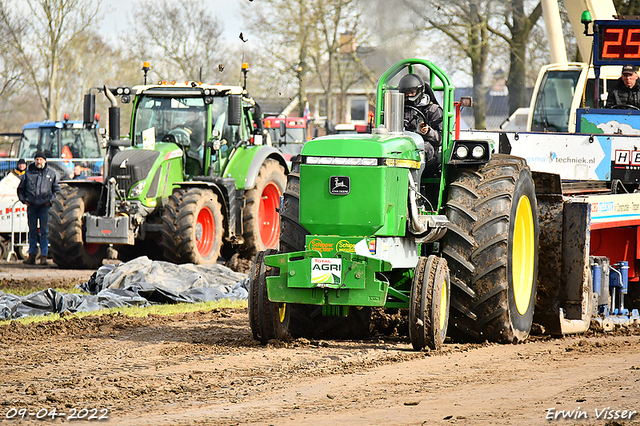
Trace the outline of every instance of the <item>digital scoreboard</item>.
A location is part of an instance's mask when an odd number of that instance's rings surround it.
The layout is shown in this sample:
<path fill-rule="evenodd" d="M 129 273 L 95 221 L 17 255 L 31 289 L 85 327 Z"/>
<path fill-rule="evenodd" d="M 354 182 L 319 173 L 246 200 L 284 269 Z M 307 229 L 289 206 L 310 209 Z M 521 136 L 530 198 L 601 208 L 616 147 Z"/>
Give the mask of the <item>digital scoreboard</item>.
<path fill-rule="evenodd" d="M 640 20 L 619 20 L 615 21 L 595 21 L 594 42 L 594 65 L 640 65 Z"/>

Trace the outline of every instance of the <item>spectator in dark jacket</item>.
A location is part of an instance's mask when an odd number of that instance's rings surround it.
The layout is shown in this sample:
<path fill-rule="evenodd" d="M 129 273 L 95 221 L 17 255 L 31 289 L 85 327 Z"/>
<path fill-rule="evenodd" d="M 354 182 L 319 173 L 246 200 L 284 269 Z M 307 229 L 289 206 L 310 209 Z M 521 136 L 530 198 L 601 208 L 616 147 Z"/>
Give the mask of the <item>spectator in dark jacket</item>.
<path fill-rule="evenodd" d="M 27 214 L 29 230 L 29 257 L 23 262 L 30 265 L 35 263 L 38 245 L 38 231 L 39 233 L 40 255 L 40 263 L 46 266 L 48 254 L 48 228 L 49 212 L 52 201 L 60 190 L 57 174 L 46 164 L 46 155 L 39 150 L 35 155 L 34 161 L 27 169 L 17 189 L 19 200 L 27 205 Z"/>
<path fill-rule="evenodd" d="M 622 76 L 615 82 L 613 89 L 609 91 L 606 106 L 609 108 L 613 108 L 640 109 L 640 81 L 638 81 L 637 66 L 625 65 L 622 69 Z"/>
<path fill-rule="evenodd" d="M 81 165 L 77 164 L 74 167 L 74 169 L 72 179 L 77 180 L 85 180 L 88 178 L 87 177 L 84 172 Z"/>

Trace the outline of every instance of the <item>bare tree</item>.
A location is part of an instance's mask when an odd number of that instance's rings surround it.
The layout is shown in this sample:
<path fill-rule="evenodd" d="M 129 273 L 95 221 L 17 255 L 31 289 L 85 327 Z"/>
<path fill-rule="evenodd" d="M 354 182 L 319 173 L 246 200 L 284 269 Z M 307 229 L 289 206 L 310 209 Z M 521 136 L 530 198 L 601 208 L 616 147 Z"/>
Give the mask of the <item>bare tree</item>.
<path fill-rule="evenodd" d="M 260 35 L 260 45 L 265 54 L 262 59 L 267 61 L 280 78 L 280 84 L 286 85 L 289 81 L 295 81 L 296 96 L 299 100 L 299 110 L 301 115 L 304 108 L 308 85 L 311 80 L 321 88 L 326 104 L 328 119 L 335 120 L 333 113 L 335 105 L 337 119 L 342 120 L 345 115 L 345 95 L 348 89 L 358 82 L 369 79 L 370 73 L 363 64 L 359 53 L 354 49 L 344 47 L 343 43 L 355 44 L 366 42 L 364 27 L 362 23 L 362 3 L 356 0 L 265 0 L 247 10 L 245 18 L 253 32 Z M 337 91 L 340 101 L 336 105 L 334 98 Z"/>
<path fill-rule="evenodd" d="M 312 11 L 318 20 L 317 25 L 316 42 L 311 56 L 315 75 L 323 90 L 326 100 L 328 117 L 341 122 L 345 119 L 346 95 L 349 88 L 362 81 L 376 81 L 371 71 L 366 68 L 359 53 L 354 46 L 366 42 L 367 36 L 362 23 L 362 10 L 363 4 L 357 0 L 316 0 Z M 332 116 L 334 97 L 336 91 L 338 95 L 335 118 Z"/>
<path fill-rule="evenodd" d="M 99 35 L 93 32 L 85 32 L 82 36 L 77 38 L 69 47 L 61 59 L 61 67 L 69 71 L 75 70 L 77 72 L 70 72 L 61 88 L 65 95 L 61 105 L 62 111 L 70 113 L 76 119 L 82 119 L 83 96 L 93 88 L 93 93 L 97 93 L 95 88 L 139 85 L 143 83 L 142 62 L 137 58 L 128 57 L 116 46 L 107 42 Z M 106 111 L 110 104 L 102 93 L 96 96 L 96 112 L 102 115 L 102 121 L 106 127 Z M 121 125 L 125 130 L 129 123 L 130 115 L 125 111 L 129 106 L 121 104 L 123 110 L 121 114 Z"/>
<path fill-rule="evenodd" d="M 500 28 L 489 25 L 488 28 L 494 34 L 505 40 L 509 47 L 509 72 L 507 82 L 507 86 L 509 94 L 509 114 L 513 113 L 517 108 L 527 103 L 526 83 L 527 57 L 527 46 L 530 34 L 542 13 L 541 4 L 539 0 L 531 12 L 527 13 L 525 9 L 526 0 L 509 0 L 504 11 L 504 15 L 505 19 L 503 23 L 509 33 L 502 32 Z"/>
<path fill-rule="evenodd" d="M 621 15 L 640 15 L 640 0 L 613 0 L 617 13 Z"/>
<path fill-rule="evenodd" d="M 11 101 L 13 97 L 24 85 L 23 72 L 13 59 L 11 45 L 12 39 L 9 33 L 0 25 L 0 115 L 4 115 L 13 109 L 13 105 Z M 5 16 L 8 12 L 4 3 L 0 2 L 0 15 Z M 22 40 L 22 34 L 19 33 L 15 35 Z M 21 28 L 16 28 L 16 31 L 21 31 Z"/>
<path fill-rule="evenodd" d="M 73 73 L 61 71 L 61 58 L 77 38 L 95 24 L 102 0 L 25 0 L 27 10 L 19 10 L 16 1 L 9 0 L 4 5 L 0 23 L 9 40 L 12 58 L 24 74 L 26 82 L 35 92 L 41 107 L 45 112 L 48 119 L 55 120 L 58 116 L 62 97 L 60 89 L 64 80 Z"/>
<path fill-rule="evenodd" d="M 404 4 L 412 10 L 425 24 L 424 30 L 429 31 L 436 30 L 445 35 L 452 42 L 456 49 L 461 50 L 470 61 L 473 86 L 475 128 L 482 129 L 486 128 L 486 111 L 485 98 L 488 88 L 485 84 L 486 76 L 493 42 L 489 28 L 489 21 L 495 17 L 501 2 L 494 0 L 431 0 L 427 3 L 421 0 L 403 0 Z"/>
<path fill-rule="evenodd" d="M 268 79 L 267 86 L 277 93 L 282 97 L 283 87 L 286 92 L 291 81 L 296 81 L 294 91 L 298 101 L 299 114 L 302 115 L 307 95 L 307 86 L 312 67 L 310 55 L 316 40 L 316 30 L 317 20 L 313 13 L 314 0 L 264 0 L 246 6 L 244 16 L 249 35 L 249 43 L 253 46 L 258 46 L 262 53 L 259 57 L 262 64 L 261 78 Z"/>
<path fill-rule="evenodd" d="M 218 18 L 212 15 L 203 3 L 190 1 L 172 2 L 166 0 L 152 0 L 148 1 L 139 1 L 134 4 L 135 23 L 130 27 L 134 30 L 123 38 L 130 47 L 131 55 L 154 61 L 154 70 L 161 79 L 185 79 L 193 81 L 202 81 L 212 79 L 223 61 L 222 34 L 223 27 Z"/>

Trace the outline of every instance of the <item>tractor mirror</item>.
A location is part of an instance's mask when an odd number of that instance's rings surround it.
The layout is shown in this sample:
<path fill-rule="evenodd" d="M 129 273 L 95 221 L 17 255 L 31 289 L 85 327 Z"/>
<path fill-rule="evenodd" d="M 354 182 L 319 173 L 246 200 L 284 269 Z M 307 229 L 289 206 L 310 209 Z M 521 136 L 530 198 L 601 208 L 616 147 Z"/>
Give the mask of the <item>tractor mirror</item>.
<path fill-rule="evenodd" d="M 472 97 L 464 96 L 463 95 L 460 99 L 460 103 L 462 107 L 471 107 L 473 106 L 473 102 Z"/>
<path fill-rule="evenodd" d="M 241 95 L 230 95 L 228 103 L 228 125 L 233 126 L 237 126 L 241 124 L 242 120 L 242 99 Z"/>
<path fill-rule="evenodd" d="M 283 118 L 283 119 L 279 121 L 279 133 L 281 138 L 284 138 L 286 134 L 286 118 Z"/>

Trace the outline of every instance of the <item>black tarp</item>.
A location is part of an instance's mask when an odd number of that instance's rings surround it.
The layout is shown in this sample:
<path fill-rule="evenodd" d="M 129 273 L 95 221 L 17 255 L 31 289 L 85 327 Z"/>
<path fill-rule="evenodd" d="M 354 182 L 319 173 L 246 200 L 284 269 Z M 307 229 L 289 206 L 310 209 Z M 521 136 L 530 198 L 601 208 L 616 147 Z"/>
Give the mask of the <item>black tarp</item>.
<path fill-rule="evenodd" d="M 26 296 L 18 296 L 0 292 L 0 319 L 12 319 L 35 315 L 44 315 L 52 313 L 90 311 L 108 308 L 185 302 L 192 303 L 225 299 L 238 300 L 247 299 L 248 282 L 245 274 L 238 273 L 222 265 L 203 266 L 190 264 L 178 265 L 161 261 L 152 261 L 146 257 L 140 257 L 131 261 L 117 265 L 106 265 L 98 269 L 89 281 L 78 286 L 82 290 L 91 294 L 81 294 L 59 293 L 52 289 L 43 290 Z"/>

